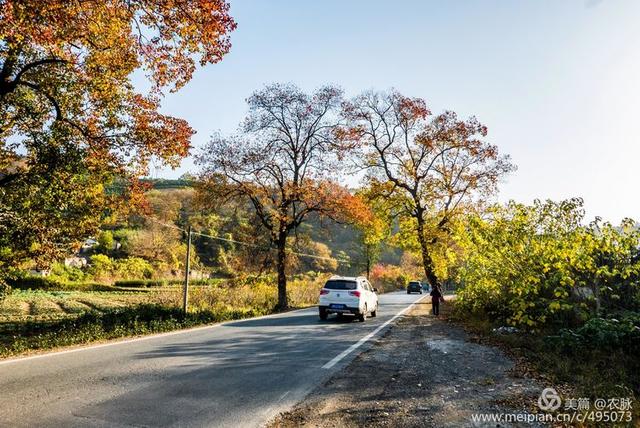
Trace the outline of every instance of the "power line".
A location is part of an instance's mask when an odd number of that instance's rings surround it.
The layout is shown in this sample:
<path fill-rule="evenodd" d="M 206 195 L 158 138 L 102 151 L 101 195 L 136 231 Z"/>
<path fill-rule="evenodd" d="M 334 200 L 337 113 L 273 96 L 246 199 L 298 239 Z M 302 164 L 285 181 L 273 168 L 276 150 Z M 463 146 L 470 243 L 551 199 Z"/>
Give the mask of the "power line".
<path fill-rule="evenodd" d="M 199 232 L 191 232 L 193 234 L 217 240 L 239 244 L 256 248 L 261 246 L 254 244 L 221 237 L 217 236 L 210 235 Z M 303 257 L 307 257 L 322 260 L 329 260 L 327 261 L 335 260 L 342 263 L 353 263 L 349 260 L 343 259 L 339 259 L 332 257 L 326 257 L 310 254 L 293 251 L 288 251 L 288 253 Z M 274 250 L 277 248 L 271 247 L 266 248 L 270 250 Z"/>
<path fill-rule="evenodd" d="M 256 248 L 261 246 L 254 244 L 246 242 L 234 240 L 232 239 L 209 235 L 201 232 L 192 232 L 192 234 L 210 238 L 213 239 L 226 242 L 234 243 L 247 246 L 253 247 Z"/>
<path fill-rule="evenodd" d="M 321 260 L 333 261 L 334 260 L 340 263 L 355 265 L 364 265 L 364 264 L 345 259 L 340 259 L 333 257 L 327 257 L 293 251 L 288 251 L 289 254 Z M 191 234 L 201 236 L 220 241 L 238 244 L 255 248 L 260 248 L 261 246 L 252 243 L 211 235 L 196 231 L 192 231 Z M 170 225 L 159 221 L 151 217 L 145 217 L 148 219 L 162 226 L 181 231 L 186 233 L 186 230 L 174 225 Z M 273 247 L 268 247 L 267 250 L 277 250 Z"/>
<path fill-rule="evenodd" d="M 155 223 L 165 227 L 170 228 L 181 231 L 186 233 L 188 231 L 186 230 L 174 225 L 170 225 L 159 221 L 151 217 L 145 217 L 145 219 L 149 220 Z M 191 232 L 194 233 L 196 232 Z"/>

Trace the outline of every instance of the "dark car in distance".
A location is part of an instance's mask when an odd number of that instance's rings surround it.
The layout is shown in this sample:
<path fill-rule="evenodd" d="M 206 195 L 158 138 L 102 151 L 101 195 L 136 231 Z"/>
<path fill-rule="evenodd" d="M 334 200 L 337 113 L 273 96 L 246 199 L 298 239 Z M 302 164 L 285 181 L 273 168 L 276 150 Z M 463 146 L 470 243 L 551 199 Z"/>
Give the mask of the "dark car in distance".
<path fill-rule="evenodd" d="M 412 294 L 410 293 L 416 292 L 421 294 L 423 293 L 423 289 L 422 284 L 418 281 L 410 281 L 407 287 L 407 294 Z"/>

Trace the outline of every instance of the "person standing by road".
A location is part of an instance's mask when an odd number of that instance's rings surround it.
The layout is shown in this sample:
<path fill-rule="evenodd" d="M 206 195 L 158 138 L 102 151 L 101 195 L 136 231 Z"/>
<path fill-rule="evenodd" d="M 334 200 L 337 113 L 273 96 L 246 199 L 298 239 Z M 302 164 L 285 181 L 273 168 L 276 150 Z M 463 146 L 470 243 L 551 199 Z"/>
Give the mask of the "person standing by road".
<path fill-rule="evenodd" d="M 433 314 L 436 316 L 440 315 L 439 314 L 440 302 L 444 300 L 443 295 L 441 289 L 439 285 L 436 284 L 432 286 L 432 288 L 430 294 L 432 298 L 432 304 Z"/>

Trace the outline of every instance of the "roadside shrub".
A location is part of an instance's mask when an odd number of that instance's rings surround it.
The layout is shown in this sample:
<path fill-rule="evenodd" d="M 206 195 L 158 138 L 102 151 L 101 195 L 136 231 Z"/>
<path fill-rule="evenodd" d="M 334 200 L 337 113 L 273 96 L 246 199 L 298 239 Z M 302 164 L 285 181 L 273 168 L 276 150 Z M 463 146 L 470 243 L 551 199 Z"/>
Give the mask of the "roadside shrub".
<path fill-rule="evenodd" d="M 114 285 L 118 287 L 138 288 L 172 286 L 181 286 L 185 283 L 183 279 L 174 278 L 172 279 L 139 279 L 121 280 L 115 281 Z M 192 286 L 206 286 L 218 284 L 223 280 L 219 279 L 215 279 L 193 279 L 188 282 Z"/>
<path fill-rule="evenodd" d="M 565 353 L 577 355 L 589 350 L 601 350 L 607 352 L 612 352 L 618 350 L 623 350 L 631 355 L 638 355 L 640 351 L 640 313 L 629 313 L 617 318 L 593 318 L 589 320 L 582 326 L 576 329 L 561 329 L 557 335 L 550 336 L 546 339 L 551 343 L 561 348 Z"/>
<path fill-rule="evenodd" d="M 457 282 L 465 285 L 458 293 L 458 302 L 463 309 L 475 313 L 484 313 L 497 322 L 530 331 L 537 331 L 570 326 L 577 327 L 590 318 L 622 310 L 636 311 L 640 309 L 640 232 L 628 218 L 618 227 L 596 221 L 587 226 L 583 226 L 584 212 L 581 199 L 575 198 L 561 202 L 537 201 L 531 206 L 511 202 L 505 206 L 494 206 L 481 216 L 471 215 L 456 237 L 457 244 L 462 250 L 462 262 L 457 272 Z"/>
<path fill-rule="evenodd" d="M 322 288 L 325 282 L 329 279 L 331 275 L 326 273 L 312 272 L 303 275 L 297 276 L 288 282 L 288 295 L 291 307 L 302 307 L 317 304 L 320 289 Z"/>
<path fill-rule="evenodd" d="M 244 318 L 260 314 L 250 309 L 229 309 L 216 312 L 204 311 L 183 315 L 180 309 L 150 304 L 143 304 L 135 307 L 116 309 L 103 312 L 88 312 L 72 320 L 65 320 L 52 323 L 30 322 L 20 325 L 19 330 L 7 335 L 0 335 L 0 356 L 6 356 L 32 350 L 86 343 L 97 340 L 102 340 L 125 336 L 155 333 L 189 327 L 202 324 Z"/>
<path fill-rule="evenodd" d="M 216 285 L 226 280 L 219 278 L 203 278 L 201 279 L 190 279 L 190 285 L 199 286 L 203 286 Z M 182 279 L 176 279 L 174 280 L 170 280 L 168 281 L 170 285 L 182 285 L 185 281 Z"/>

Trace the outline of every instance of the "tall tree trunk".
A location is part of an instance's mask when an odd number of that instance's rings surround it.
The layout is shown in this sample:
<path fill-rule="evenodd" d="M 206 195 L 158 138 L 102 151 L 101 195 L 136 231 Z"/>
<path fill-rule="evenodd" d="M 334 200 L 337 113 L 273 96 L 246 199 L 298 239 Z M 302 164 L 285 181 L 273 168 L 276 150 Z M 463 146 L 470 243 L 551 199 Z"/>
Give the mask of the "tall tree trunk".
<path fill-rule="evenodd" d="M 420 245 L 422 258 L 422 262 L 425 275 L 429 282 L 431 286 L 439 286 L 441 285 L 438 279 L 433 265 L 433 261 L 431 257 L 426 238 L 424 232 L 424 221 L 420 215 L 417 219 L 417 228 L 418 240 Z"/>
<path fill-rule="evenodd" d="M 276 259 L 277 271 L 278 301 L 277 309 L 282 310 L 288 309 L 288 303 L 286 285 L 286 240 L 287 236 L 286 232 L 281 231 L 278 235 L 277 242 L 277 261 Z"/>

